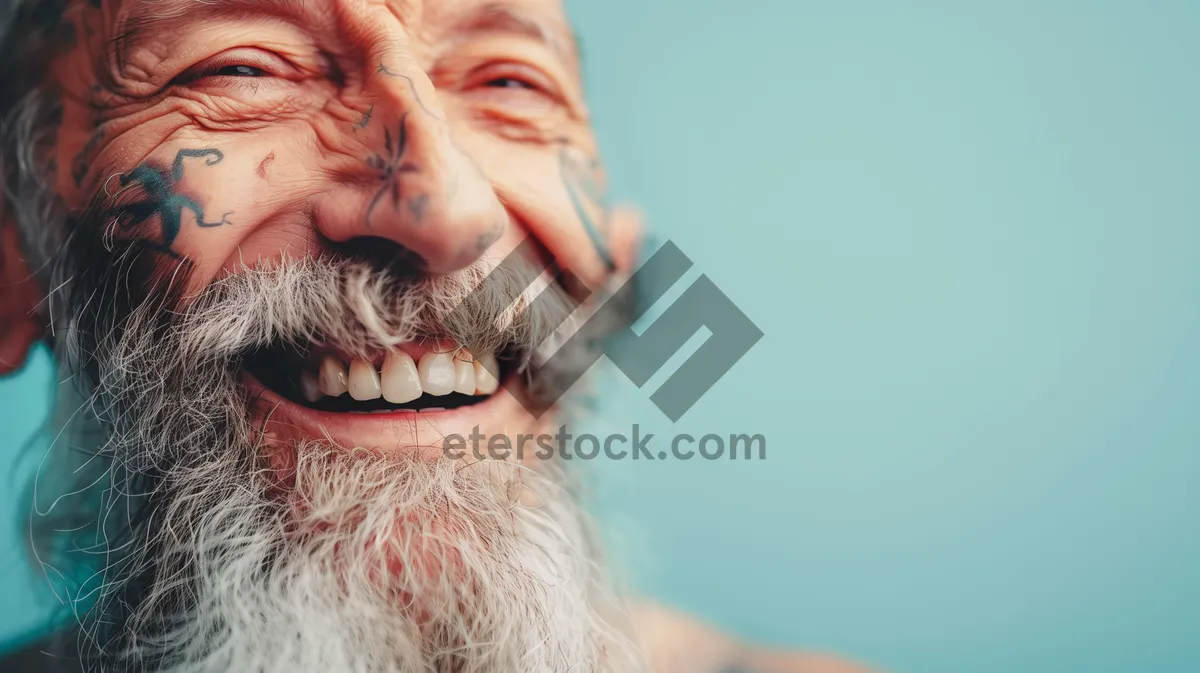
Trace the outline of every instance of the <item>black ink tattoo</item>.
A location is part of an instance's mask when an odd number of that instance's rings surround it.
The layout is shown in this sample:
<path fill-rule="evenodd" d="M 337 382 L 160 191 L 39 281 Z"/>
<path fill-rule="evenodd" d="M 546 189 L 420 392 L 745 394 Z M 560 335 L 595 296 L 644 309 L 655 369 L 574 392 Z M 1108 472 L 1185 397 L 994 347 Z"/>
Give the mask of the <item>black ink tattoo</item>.
<path fill-rule="evenodd" d="M 75 48 L 78 44 L 78 38 L 75 24 L 68 19 L 64 19 L 59 23 L 56 31 L 54 37 L 56 44 L 56 48 L 63 51 Z"/>
<path fill-rule="evenodd" d="M 403 174 L 415 172 L 419 170 L 415 164 L 406 160 L 404 155 L 408 144 L 407 121 L 408 112 L 401 116 L 398 128 L 398 135 L 394 143 L 390 130 L 385 128 L 385 141 L 386 157 L 375 155 L 367 159 L 367 164 L 380 172 L 379 179 L 383 183 L 369 204 L 365 217 L 366 226 L 370 227 L 371 216 L 377 204 L 384 196 L 390 194 L 393 209 L 399 209 L 401 200 L 400 179 Z"/>
<path fill-rule="evenodd" d="M 49 147 L 57 147 L 60 129 L 62 125 L 64 111 L 61 90 L 51 89 L 47 94 L 47 102 L 50 106 L 46 113 L 47 133 L 47 142 Z M 56 176 L 58 171 L 57 159 L 52 153 L 46 164 L 47 175 Z"/>
<path fill-rule="evenodd" d="M 495 224 L 491 230 L 478 236 L 476 242 L 476 254 L 477 256 L 483 253 L 495 243 L 502 235 L 505 229 L 506 221 L 500 220 Z"/>
<path fill-rule="evenodd" d="M 362 115 L 360 121 L 354 124 L 354 129 L 365 129 L 369 123 L 373 114 L 374 106 L 372 103 Z"/>
<path fill-rule="evenodd" d="M 428 205 L 429 198 L 429 194 L 422 194 L 408 199 L 407 204 L 409 211 L 413 216 L 414 222 L 419 224 L 423 220 L 426 209 Z"/>
<path fill-rule="evenodd" d="M 62 96 L 60 91 L 54 90 L 48 94 L 50 107 L 46 119 L 46 123 L 53 127 L 54 139 L 56 142 L 58 129 L 62 124 L 63 120 L 64 110 L 62 103 Z"/>
<path fill-rule="evenodd" d="M 76 187 L 81 187 L 84 179 L 87 175 L 96 157 L 99 146 L 105 135 L 104 127 L 100 127 L 95 130 L 92 135 L 72 162 L 72 178 Z"/>
<path fill-rule="evenodd" d="M 137 184 L 143 189 L 143 200 L 117 206 L 109 213 L 122 229 L 128 229 L 142 224 L 155 215 L 159 215 L 162 238 L 161 243 L 147 243 L 148 247 L 158 250 L 174 257 L 180 256 L 171 248 L 181 228 L 183 210 L 190 210 L 194 215 L 198 226 L 207 228 L 231 224 L 227 219 L 232 212 L 225 212 L 219 221 L 211 222 L 205 221 L 203 209 L 195 199 L 178 191 L 183 172 L 183 161 L 187 158 L 205 158 L 205 165 L 212 166 L 223 160 L 223 153 L 216 149 L 185 149 L 179 151 L 169 172 L 150 165 L 140 165 L 120 178 L 121 187 Z"/>
<path fill-rule="evenodd" d="M 615 267 L 604 236 L 609 209 L 601 176 L 602 166 L 595 156 L 582 161 L 573 156 L 569 145 L 564 141 L 560 141 L 559 163 L 562 180 L 575 211 L 589 236 L 598 255 L 611 272 Z M 599 211 L 601 221 L 597 221 L 591 213 L 594 209 Z"/>
<path fill-rule="evenodd" d="M 387 66 L 381 63 L 377 68 L 377 73 L 396 78 L 404 79 L 408 84 L 412 93 L 418 104 L 426 113 L 435 118 L 441 120 L 441 116 L 433 112 L 423 101 L 411 77 L 391 71 Z"/>

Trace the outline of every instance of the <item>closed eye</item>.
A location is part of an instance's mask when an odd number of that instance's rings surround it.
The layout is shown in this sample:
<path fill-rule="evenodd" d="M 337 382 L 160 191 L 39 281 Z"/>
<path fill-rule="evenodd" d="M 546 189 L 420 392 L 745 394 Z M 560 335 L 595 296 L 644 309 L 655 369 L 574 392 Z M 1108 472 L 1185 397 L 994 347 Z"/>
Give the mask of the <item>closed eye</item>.
<path fill-rule="evenodd" d="M 553 79 L 544 73 L 541 69 L 522 63 L 507 61 L 489 63 L 473 70 L 467 77 L 468 88 L 502 90 L 538 93 L 553 98 L 558 97 L 558 89 Z"/>
<path fill-rule="evenodd" d="M 192 66 L 175 77 L 171 84 L 184 86 L 193 85 L 212 80 L 212 84 L 220 84 L 221 80 L 242 79 L 284 78 L 289 79 L 289 74 L 295 72 L 288 62 L 270 52 L 254 48 L 239 48 L 222 54 Z"/>
<path fill-rule="evenodd" d="M 266 71 L 260 68 L 253 66 L 241 64 L 231 65 L 216 67 L 202 73 L 202 76 L 224 76 L 247 77 L 263 77 L 269 75 Z"/>
<path fill-rule="evenodd" d="M 194 69 L 187 71 L 176 77 L 172 83 L 178 85 L 185 85 L 194 83 L 206 78 L 217 77 L 259 78 L 271 75 L 265 69 L 245 64 L 234 64 L 224 65 L 218 64 L 201 69 Z"/>
<path fill-rule="evenodd" d="M 485 82 L 482 86 L 494 88 L 515 88 L 539 91 L 539 87 L 525 80 L 514 77 L 498 77 Z"/>

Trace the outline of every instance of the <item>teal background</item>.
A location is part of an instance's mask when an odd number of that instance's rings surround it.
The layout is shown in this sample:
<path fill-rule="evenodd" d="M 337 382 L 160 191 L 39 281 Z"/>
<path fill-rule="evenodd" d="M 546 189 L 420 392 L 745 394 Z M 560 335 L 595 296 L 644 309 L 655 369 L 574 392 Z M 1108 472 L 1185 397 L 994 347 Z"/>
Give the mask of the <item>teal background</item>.
<path fill-rule="evenodd" d="M 1200 671 L 1200 317 L 1200 2 L 864 2 L 608 0 L 570 4 L 583 39 L 593 110 L 618 196 L 641 204 L 656 235 L 673 240 L 707 274 L 766 332 L 760 344 L 674 427 L 645 399 L 670 371 L 640 390 L 618 375 L 610 376 L 600 427 L 675 433 L 763 433 L 769 442 L 766 462 L 598 462 L 591 464 L 604 515 L 635 587 L 748 637 L 779 644 L 837 650 L 900 673 Z M 51 378 L 44 356 L 23 375 L 0 384 L 1 453 L 7 461 L 43 412 Z M 15 536 L 3 531 L 0 639 L 29 630 L 39 613 Z M 15 522 L 15 501 L 2 499 L 0 522 Z"/>

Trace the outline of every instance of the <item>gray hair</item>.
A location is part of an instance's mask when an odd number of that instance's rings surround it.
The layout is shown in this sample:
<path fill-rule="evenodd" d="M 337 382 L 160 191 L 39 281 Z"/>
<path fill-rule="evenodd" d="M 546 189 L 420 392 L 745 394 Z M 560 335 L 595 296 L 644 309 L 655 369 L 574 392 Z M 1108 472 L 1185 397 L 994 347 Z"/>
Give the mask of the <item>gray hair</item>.
<path fill-rule="evenodd" d="M 9 0 L 0 10 L 0 62 L 9 65 L 0 76 L 0 173 L 3 177 L 3 194 L 0 198 L 0 225 L 17 225 L 27 259 L 43 287 L 53 287 L 52 255 L 63 244 L 65 212 L 50 180 L 57 168 L 49 155 L 61 117 L 61 105 L 56 87 L 48 81 L 50 63 L 74 42 L 74 25 L 63 18 L 69 0 Z"/>

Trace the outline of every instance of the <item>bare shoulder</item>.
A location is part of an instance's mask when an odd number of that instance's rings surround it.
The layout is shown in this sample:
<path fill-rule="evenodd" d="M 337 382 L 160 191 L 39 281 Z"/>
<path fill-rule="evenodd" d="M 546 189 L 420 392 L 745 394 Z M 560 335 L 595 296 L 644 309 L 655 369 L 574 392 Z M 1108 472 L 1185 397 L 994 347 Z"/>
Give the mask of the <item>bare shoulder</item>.
<path fill-rule="evenodd" d="M 633 611 L 634 627 L 656 673 L 798 673 L 882 673 L 832 656 L 814 653 L 780 650 L 743 642 L 702 621 L 654 603 L 640 603 Z"/>

